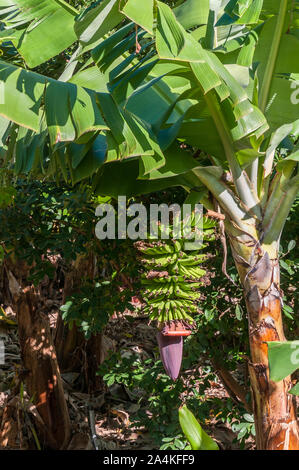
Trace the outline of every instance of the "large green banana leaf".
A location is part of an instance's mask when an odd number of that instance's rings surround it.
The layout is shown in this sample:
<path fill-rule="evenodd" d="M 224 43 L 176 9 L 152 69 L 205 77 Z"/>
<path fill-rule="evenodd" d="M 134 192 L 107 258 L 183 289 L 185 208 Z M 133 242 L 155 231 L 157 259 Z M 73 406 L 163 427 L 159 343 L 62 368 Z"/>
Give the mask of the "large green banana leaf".
<path fill-rule="evenodd" d="M 287 5 L 287 11 L 282 11 L 267 1 L 202 1 L 199 8 L 198 2 L 191 0 L 181 2 L 172 10 L 161 1 L 146 0 L 142 9 L 136 0 L 104 0 L 94 4 L 75 19 L 74 26 L 80 45 L 74 59 L 68 82 L 62 83 L 19 69 L 11 71 L 6 64 L 2 68 L 5 86 L 5 105 L 0 105 L 0 113 L 9 119 L 38 133 L 41 128 L 49 135 L 51 147 L 55 146 L 55 158 L 62 168 L 64 159 L 72 161 L 72 179 L 79 179 L 80 167 L 84 176 L 88 176 L 87 168 L 91 168 L 91 173 L 105 161 L 110 167 L 116 159 L 140 157 L 137 177 L 146 178 L 166 179 L 168 160 L 172 166 L 176 159 L 169 151 L 176 139 L 200 149 L 210 155 L 214 162 L 227 168 L 227 152 L 231 153 L 236 164 L 245 166 L 261 155 L 258 143 L 269 126 L 259 107 L 258 91 L 268 86 L 266 113 L 272 127 L 278 126 L 281 112 L 275 111 L 278 100 L 286 99 L 290 84 L 295 82 L 297 70 L 287 58 L 280 39 L 278 45 L 285 54 L 276 54 L 270 82 L 263 85 L 263 71 L 273 53 L 270 40 L 270 51 L 264 52 L 263 41 L 267 41 L 272 25 L 290 17 L 291 4 Z M 295 16 L 292 9 L 292 26 L 288 32 L 294 53 L 298 38 Z M 100 144 L 99 159 L 94 151 L 99 131 L 105 140 L 105 145 Z M 82 67 L 77 67 L 78 61 L 90 49 L 92 57 Z M 279 98 L 271 92 L 278 80 L 281 94 Z M 187 171 L 184 164 L 179 172 L 167 177 L 176 178 Z M 63 145 L 64 150 L 58 149 L 59 143 L 76 141 L 75 145 Z M 287 121 L 294 121 L 294 104 Z M 237 63 L 229 63 L 237 50 Z M 286 64 L 290 67 L 285 70 L 292 72 L 281 76 Z M 34 31 L 43 21 L 32 26 Z M 141 48 L 138 55 L 135 50 L 137 45 Z"/>
<path fill-rule="evenodd" d="M 120 11 L 120 0 L 103 0 L 94 3 L 77 18 L 75 25 L 75 32 L 80 42 L 84 47 L 84 52 L 94 47 L 98 40 L 102 40 L 103 36 L 110 31 L 121 22 L 124 18 L 123 14 Z"/>
<path fill-rule="evenodd" d="M 241 38 L 227 41 L 224 47 L 218 49 L 219 53 L 226 52 L 221 56 L 226 62 L 230 60 L 232 62 L 236 60 L 238 64 L 257 67 L 257 76 L 259 83 L 259 106 L 266 116 L 272 131 L 284 124 L 298 119 L 299 113 L 298 101 L 295 97 L 299 70 L 299 62 L 297 58 L 299 54 L 299 0 L 285 0 L 273 2 L 269 0 L 259 1 L 250 0 L 245 3 L 254 15 L 258 14 L 252 29 Z M 238 24 L 241 20 L 236 8 L 241 6 L 242 2 L 231 2 L 226 6 L 226 12 L 219 21 L 220 24 L 226 23 Z"/>
<path fill-rule="evenodd" d="M 177 18 L 171 9 L 161 2 L 157 2 L 158 7 L 157 24 L 155 40 L 158 53 L 158 58 L 149 53 L 137 65 L 133 54 L 123 59 L 125 72 L 118 63 L 113 69 L 113 59 L 124 52 L 125 44 L 122 39 L 130 29 L 130 25 L 125 26 L 97 46 L 93 52 L 93 57 L 100 70 L 110 68 L 112 78 L 111 89 L 115 99 L 155 127 L 162 124 L 171 125 L 179 137 L 187 139 L 192 136 L 191 144 L 206 147 L 203 149 L 219 156 L 224 154 L 223 148 L 203 96 L 213 89 L 219 97 L 219 105 L 230 127 L 232 140 L 237 141 L 255 133 L 259 136 L 268 128 L 264 118 L 257 108 L 250 103 L 246 90 L 239 82 L 239 75 L 242 79 L 244 72 L 241 66 L 233 69 L 232 73 L 222 65 L 215 55 L 205 50 L 192 35 L 186 32 Z M 130 16 L 136 23 L 144 25 L 144 14 L 130 1 L 125 4 L 130 7 Z M 196 6 L 189 1 L 181 5 L 189 4 L 191 8 Z M 206 135 L 206 141 L 202 143 L 202 135 Z M 196 21 L 203 21 L 197 14 Z M 151 31 L 151 27 L 147 23 L 146 28 Z M 191 110 L 198 102 L 200 105 Z M 129 10 L 123 8 L 124 13 Z M 117 75 L 120 69 L 122 74 Z M 188 88 L 190 92 L 187 97 Z"/>
<path fill-rule="evenodd" d="M 13 129 L 13 133 L 16 137 L 11 142 L 16 145 L 17 152 L 23 144 L 25 150 L 22 154 L 16 167 L 18 171 L 25 170 L 29 171 L 35 160 L 36 151 L 41 154 L 41 143 L 49 137 L 49 152 L 56 152 L 61 146 L 65 147 L 68 142 L 77 141 L 79 146 L 82 144 L 85 150 L 81 150 L 81 160 L 85 155 L 90 158 L 90 146 L 98 132 L 105 132 L 107 149 L 105 157 L 106 161 L 139 156 L 144 165 L 141 175 L 145 175 L 149 172 L 164 165 L 164 156 L 150 127 L 126 109 L 121 110 L 117 105 L 109 93 L 99 93 L 72 83 L 58 81 L 4 62 L 0 60 L 0 74 L 3 84 L 3 99 L 0 105 L 0 113 L 8 122 L 13 121 L 16 125 Z M 77 172 L 75 179 L 78 179 L 78 152 L 69 152 L 75 148 L 71 146 L 63 156 Z M 102 159 L 93 159 L 90 168 L 94 171 L 96 161 L 103 163 Z M 58 156 L 61 161 L 61 150 Z M 85 178 L 86 174 L 86 168 L 83 173 Z M 72 163 L 73 158 L 76 163 Z"/>
<path fill-rule="evenodd" d="M 71 141 L 79 137 L 87 131 L 108 129 L 96 103 L 96 93 L 73 84 L 61 82 L 7 63 L 0 60 L 0 73 L 3 89 L 3 99 L 0 105 L 0 114 L 19 125 L 37 132 L 40 130 L 41 110 L 43 108 L 52 145 L 61 141 Z"/>
<path fill-rule="evenodd" d="M 77 38 L 74 29 L 74 19 L 78 12 L 68 4 L 62 0 L 1 0 L 0 5 L 0 21 L 5 24 L 5 28 L 2 32 L 2 36 L 9 37 L 30 68 L 35 67 L 55 56 L 66 49 L 75 42 Z"/>

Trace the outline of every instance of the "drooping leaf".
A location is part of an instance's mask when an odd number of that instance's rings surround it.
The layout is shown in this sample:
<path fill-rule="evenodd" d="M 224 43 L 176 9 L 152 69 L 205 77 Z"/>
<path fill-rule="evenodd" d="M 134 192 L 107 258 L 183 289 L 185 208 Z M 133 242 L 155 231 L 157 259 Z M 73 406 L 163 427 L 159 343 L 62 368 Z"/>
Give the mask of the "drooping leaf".
<path fill-rule="evenodd" d="M 168 149 L 164 151 L 164 155 L 166 160 L 165 165 L 158 169 L 153 170 L 149 173 L 148 178 L 152 180 L 163 178 L 168 178 L 177 176 L 188 172 L 197 166 L 198 164 L 195 159 L 192 158 L 191 154 L 181 149 L 177 143 L 173 143 Z"/>
<path fill-rule="evenodd" d="M 149 156 L 143 159 L 145 174 L 155 168 L 158 168 L 164 164 L 164 157 L 154 135 L 149 127 L 126 109 L 120 110 L 113 99 L 110 94 L 98 94 L 99 105 L 105 118 L 105 120 L 111 130 L 107 135 L 108 148 L 107 161 L 111 161 L 117 159 L 138 156 Z"/>
<path fill-rule="evenodd" d="M 153 26 L 154 16 L 153 12 L 154 6 L 154 0 L 144 0 L 141 9 L 139 0 L 127 0 L 122 10 L 125 16 L 126 16 L 144 29 L 152 34 L 153 32 Z"/>
<path fill-rule="evenodd" d="M 45 77 L 0 61 L 0 78 L 2 82 L 3 99 L 0 105 L 0 114 L 6 118 L 20 125 L 31 129 L 37 131 L 39 130 L 39 110 L 46 81 Z"/>
<path fill-rule="evenodd" d="M 121 22 L 124 17 L 122 13 L 119 10 L 119 0 L 105 0 L 101 1 L 98 1 L 80 15 L 76 20 L 74 28 L 76 34 L 80 42 L 85 46 L 85 51 L 88 45 L 90 49 L 94 43 L 99 40 Z"/>
<path fill-rule="evenodd" d="M 50 137 L 52 144 L 62 141 L 70 141 L 74 140 L 86 132 L 100 130 L 109 129 L 103 118 L 97 105 L 95 93 L 84 89 L 73 84 L 53 81 L 46 86 L 45 101 L 45 111 Z"/>
<path fill-rule="evenodd" d="M 229 25 L 233 23 L 242 24 L 253 24 L 257 23 L 262 9 L 263 4 L 263 0 L 230 0 L 227 4 L 224 11 L 225 11 L 224 15 L 221 17 L 217 23 L 217 26 Z"/>
<path fill-rule="evenodd" d="M 201 0 L 199 5 L 197 0 L 186 0 L 178 6 L 172 9 L 177 19 L 186 30 L 199 26 L 206 25 L 208 21 L 209 13 L 209 0 Z"/>
<path fill-rule="evenodd" d="M 137 158 L 107 163 L 105 163 L 99 173 L 94 179 L 93 184 L 96 194 L 111 196 L 116 198 L 120 195 L 125 195 L 129 197 L 136 195 L 140 195 L 162 190 L 170 187 L 187 185 L 184 179 L 184 175 L 180 175 L 176 177 L 158 178 L 154 180 L 139 179 L 139 162 Z"/>
<path fill-rule="evenodd" d="M 91 146 L 87 153 L 78 165 L 74 169 L 72 173 L 73 182 L 74 184 L 84 179 L 85 178 L 90 177 L 104 164 L 106 156 L 107 149 L 107 145 L 105 137 L 103 135 L 99 135 L 94 141 Z M 70 157 L 73 157 L 72 149 L 69 150 Z"/>
<path fill-rule="evenodd" d="M 278 171 L 282 171 L 286 166 L 290 166 L 293 167 L 294 165 L 295 164 L 299 162 L 299 150 L 296 151 L 292 153 L 287 157 L 277 163 L 276 168 Z"/>
<path fill-rule="evenodd" d="M 4 23 L 8 29 L 5 34 L 9 35 L 13 43 L 25 60 L 28 66 L 32 68 L 37 66 L 55 56 L 66 49 L 76 41 L 76 36 L 74 30 L 74 21 L 77 11 L 62 0 L 40 0 L 37 2 L 34 0 L 2 0 L 0 6 L 0 21 Z"/>
<path fill-rule="evenodd" d="M 177 22 L 173 11 L 166 5 L 161 2 L 157 2 L 158 4 L 157 33 L 156 31 L 156 43 L 158 52 L 161 58 L 177 58 L 183 60 L 196 60 L 196 55 L 192 53 L 191 44 L 187 42 L 188 38 L 181 25 Z"/>
<path fill-rule="evenodd" d="M 219 450 L 218 446 L 214 440 L 208 436 L 206 432 L 202 428 L 191 411 L 184 404 L 179 410 L 179 419 L 181 427 L 191 446 L 193 450 Z"/>

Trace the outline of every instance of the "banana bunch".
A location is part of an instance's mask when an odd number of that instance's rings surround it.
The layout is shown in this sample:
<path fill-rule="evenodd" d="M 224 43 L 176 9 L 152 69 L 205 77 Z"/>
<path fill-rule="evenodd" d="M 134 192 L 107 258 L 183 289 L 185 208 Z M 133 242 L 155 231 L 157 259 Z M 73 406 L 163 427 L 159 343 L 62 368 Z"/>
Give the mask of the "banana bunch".
<path fill-rule="evenodd" d="M 145 288 L 143 297 L 146 303 L 145 312 L 149 314 L 151 320 L 156 320 L 159 327 L 174 322 L 179 322 L 190 330 L 194 321 L 191 315 L 197 313 L 198 309 L 198 302 L 200 298 L 199 288 L 203 285 L 202 279 L 206 272 L 201 265 L 208 257 L 200 252 L 204 246 L 199 250 L 192 251 L 192 254 L 187 254 L 184 248 L 184 240 L 170 239 L 169 240 L 149 241 L 140 241 L 136 243 L 140 258 L 144 268 L 144 272 L 142 276 L 142 283 Z"/>

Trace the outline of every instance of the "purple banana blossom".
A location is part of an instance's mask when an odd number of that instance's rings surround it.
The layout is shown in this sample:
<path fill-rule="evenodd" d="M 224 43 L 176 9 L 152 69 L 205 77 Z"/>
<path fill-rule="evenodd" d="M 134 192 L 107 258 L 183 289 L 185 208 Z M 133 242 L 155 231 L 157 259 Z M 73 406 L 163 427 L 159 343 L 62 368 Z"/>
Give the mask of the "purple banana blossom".
<path fill-rule="evenodd" d="M 174 381 L 178 378 L 181 366 L 183 350 L 183 336 L 165 336 L 160 331 L 157 335 L 157 338 L 160 352 L 160 356 L 164 366 L 164 368 L 169 377 Z"/>

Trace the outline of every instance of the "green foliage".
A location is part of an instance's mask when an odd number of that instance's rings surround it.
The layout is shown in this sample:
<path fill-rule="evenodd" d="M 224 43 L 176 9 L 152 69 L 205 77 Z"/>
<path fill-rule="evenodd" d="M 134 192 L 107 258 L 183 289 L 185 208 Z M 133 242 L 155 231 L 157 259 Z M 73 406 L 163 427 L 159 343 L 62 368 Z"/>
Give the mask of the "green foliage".
<path fill-rule="evenodd" d="M 6 207 L 11 205 L 13 202 L 16 195 L 16 189 L 12 186 L 5 186 L 1 188 L 0 201 L 0 208 Z"/>
<path fill-rule="evenodd" d="M 181 430 L 178 417 L 178 409 L 183 400 L 202 423 L 208 424 L 211 419 L 219 423 L 236 424 L 243 422 L 244 409 L 240 406 L 236 406 L 230 398 L 223 398 L 209 397 L 208 390 L 213 382 L 217 379 L 200 342 L 201 334 L 198 332 L 185 339 L 181 377 L 175 383 L 166 375 L 159 354 L 157 346 L 152 352 L 153 357 L 146 359 L 126 348 L 116 353 L 112 353 L 99 368 L 99 373 L 103 378 L 107 386 L 111 387 L 115 384 L 121 384 L 128 389 L 132 401 L 138 403 L 140 407 L 136 415 L 132 415 L 130 419 L 132 426 L 143 427 L 148 431 L 155 444 L 163 450 L 171 449 L 178 450 L 183 449 L 191 449 Z M 220 344 L 224 344 L 227 340 L 226 336 L 218 337 L 218 344 L 210 351 L 212 356 Z M 236 365 L 236 358 L 231 358 L 230 366 Z M 201 374 L 198 378 L 199 362 Z M 237 355 L 237 343 L 235 353 Z"/>
<path fill-rule="evenodd" d="M 84 9 L 90 7 L 94 2 L 94 0 L 66 0 L 66 3 L 70 4 L 73 7 L 79 10 L 80 9 Z"/>
<path fill-rule="evenodd" d="M 87 339 L 94 333 L 100 332 L 107 323 L 110 317 L 118 307 L 115 295 L 113 301 L 115 302 L 111 303 L 111 281 L 104 281 L 101 283 L 96 282 L 95 286 L 91 285 L 85 285 L 81 288 L 79 293 L 76 293 L 69 297 L 66 303 L 59 308 L 62 313 L 62 319 L 72 327 L 73 321 L 84 333 L 84 334 Z"/>
<path fill-rule="evenodd" d="M 245 445 L 245 440 L 250 437 L 255 435 L 255 430 L 254 419 L 252 415 L 247 413 L 246 413 L 242 416 L 240 416 L 240 420 L 232 423 L 232 431 L 237 433 L 237 440 L 240 444 L 240 448 L 243 449 Z"/>
<path fill-rule="evenodd" d="M 135 259 L 135 251 L 132 243 L 126 240 L 122 241 L 111 241 L 104 241 L 103 251 L 99 252 L 99 265 L 105 272 L 104 276 L 101 275 L 92 280 L 85 279 L 78 291 L 67 297 L 66 303 L 60 307 L 63 320 L 71 325 L 75 323 L 84 334 L 86 338 L 103 330 L 111 316 L 116 312 L 124 312 L 127 308 L 132 309 L 131 301 L 133 293 L 131 288 L 126 284 L 121 276 L 125 276 L 128 280 L 134 278 L 137 274 L 138 265 Z M 138 290 L 139 286 L 139 281 L 135 279 L 134 284 L 135 289 Z M 110 267 L 111 260 L 114 266 L 120 266 L 119 270 Z"/>
<path fill-rule="evenodd" d="M 133 426 L 143 425 L 150 433 L 155 443 L 161 445 L 163 437 L 172 437 L 180 434 L 179 429 L 177 411 L 180 395 L 184 389 L 183 383 L 180 380 L 174 383 L 165 373 L 161 361 L 157 359 L 159 351 L 155 350 L 155 359 L 147 359 L 143 361 L 135 354 L 126 354 L 114 353 L 99 367 L 99 373 L 109 387 L 115 383 L 122 384 L 129 389 L 133 400 L 135 400 L 142 405 L 147 405 L 141 407 L 136 416 L 132 421 Z"/>
<path fill-rule="evenodd" d="M 129 161 L 113 166 L 115 174 L 127 167 L 130 174 L 133 157 L 137 159 L 138 170 L 129 189 L 134 194 L 139 191 L 138 180 L 144 187 L 144 191 L 155 189 L 150 180 L 165 177 L 166 168 L 173 157 L 173 152 L 167 153 L 167 149 L 178 139 L 211 155 L 212 161 L 226 169 L 228 163 L 236 177 L 239 170 L 239 158 L 246 167 L 258 159 L 258 166 L 263 163 L 260 148 L 268 125 L 262 112 L 266 112 L 271 127 L 273 131 L 283 123 L 296 121 L 296 106 L 291 102 L 292 88 L 296 81 L 297 69 L 292 59 L 298 48 L 298 29 L 292 10 L 297 6 L 284 1 L 282 9 L 258 2 L 201 3 L 200 7 L 192 0 L 173 2 L 147 2 L 147 9 L 139 7 L 135 0 L 106 0 L 99 2 L 79 2 L 79 6 L 89 7 L 74 18 L 71 35 L 64 32 L 69 41 L 75 30 L 80 47 L 73 49 L 76 40 L 59 61 L 65 62 L 61 72 L 61 80 L 45 84 L 44 78 L 4 63 L 2 71 L 6 106 L 2 115 L 20 125 L 34 130 L 46 147 L 51 164 L 50 173 L 74 182 L 97 173 L 96 184 L 98 193 L 107 178 L 103 163 L 109 168 L 110 162 L 129 157 Z M 37 151 L 42 145 L 32 138 L 31 131 L 18 132 L 18 146 L 26 144 L 26 152 L 20 156 L 16 168 L 18 172 L 34 170 L 33 160 L 43 166 L 43 161 Z M 49 20 L 59 29 L 59 17 L 55 23 L 54 15 L 44 18 L 44 9 L 33 15 L 31 0 L 23 0 L 17 3 L 20 11 L 27 5 L 20 31 L 32 20 L 35 27 L 27 29 L 26 36 L 38 34 Z M 192 187 L 188 171 L 182 166 L 164 185 L 178 184 Z M 241 192 L 246 206 L 253 202 L 244 178 L 236 192 Z M 75 11 L 63 1 L 54 6 L 62 14 L 75 15 Z M 114 195 L 120 189 L 118 178 L 111 178 L 109 192 Z M 69 142 L 82 137 L 85 141 L 72 145 L 54 146 L 60 141 Z M 26 93 L 17 94 L 20 77 L 26 82 Z M 102 142 L 100 156 L 98 147 L 94 149 L 94 140 L 99 131 Z M 3 12 L 3 22 L 15 21 L 15 17 L 10 18 L 10 12 Z M 35 60 L 41 60 L 38 51 L 29 49 Z M 50 42 L 49 47 L 58 47 L 59 39 Z M 18 42 L 18 49 L 25 48 L 26 40 Z M 44 0 L 45 11 L 52 6 L 49 1 Z M 107 126 L 99 119 L 98 106 Z M 289 35 L 285 30 L 284 24 L 290 24 Z M 134 22 L 139 26 L 135 37 Z M 281 108 L 287 110 L 282 120 Z M 28 91 L 34 87 L 34 96 Z M 61 97 L 54 101 L 53 94 Z M 44 91 L 47 99 L 42 101 Z M 279 105 L 283 97 L 284 106 Z M 54 105 L 59 101 L 59 109 Z"/>
<path fill-rule="evenodd" d="M 52 274 L 53 267 L 48 258 L 53 255 L 60 255 L 66 263 L 70 263 L 79 253 L 87 253 L 87 243 L 94 243 L 94 236 L 90 229 L 90 225 L 95 221 L 94 212 L 95 204 L 88 202 L 88 192 L 82 192 L 78 189 L 63 186 L 57 187 L 55 183 L 31 182 L 24 180 L 19 180 L 14 189 L 14 198 L 10 205 L 0 209 L 0 238 L 4 246 L 7 258 L 11 255 L 26 262 L 31 269 L 32 281 L 39 282 L 45 274 Z"/>
<path fill-rule="evenodd" d="M 89 273 L 83 273 L 79 290 L 70 296 L 62 307 L 63 319 L 71 324 L 75 323 L 84 333 L 87 338 L 92 334 L 101 331 L 114 312 L 122 311 L 131 306 L 129 303 L 133 294 L 130 287 L 124 283 L 123 276 L 124 267 L 127 278 L 132 280 L 137 274 L 137 266 L 133 244 L 130 240 L 105 240 L 102 244 L 95 238 L 94 229 L 96 224 L 95 209 L 98 203 L 97 199 L 90 196 L 89 192 L 79 187 L 73 188 L 66 186 L 57 187 L 55 183 L 20 180 L 9 192 L 14 195 L 9 204 L 0 208 L 0 261 L 17 263 L 23 259 L 28 267 L 28 279 L 24 280 L 38 285 L 46 275 L 53 280 L 58 268 L 60 275 L 58 281 L 63 283 L 66 275 L 73 267 L 74 261 L 81 257 L 86 258 L 92 253 L 97 260 L 96 276 L 91 278 Z M 137 290 L 139 285 L 137 280 L 135 286 Z"/>

